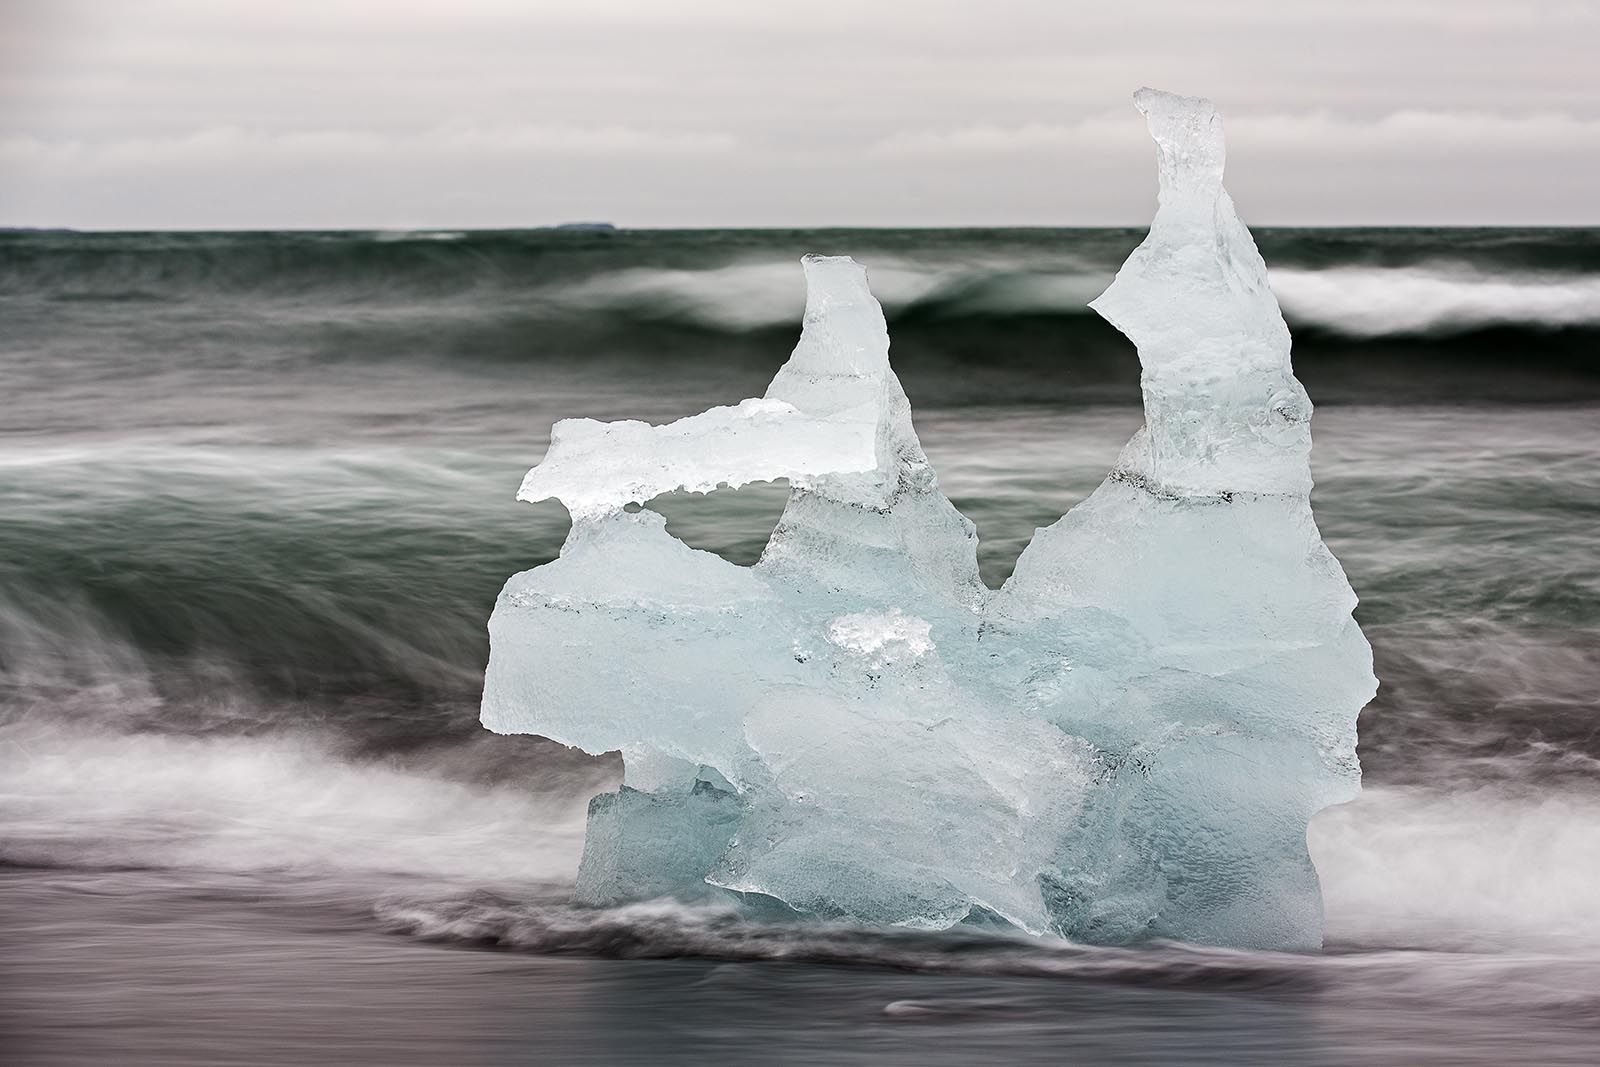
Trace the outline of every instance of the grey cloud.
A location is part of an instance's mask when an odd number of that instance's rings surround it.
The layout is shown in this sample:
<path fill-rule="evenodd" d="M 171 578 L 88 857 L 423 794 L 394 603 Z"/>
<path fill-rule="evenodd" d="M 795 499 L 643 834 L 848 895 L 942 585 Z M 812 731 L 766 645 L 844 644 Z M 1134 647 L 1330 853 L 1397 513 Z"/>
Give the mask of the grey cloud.
<path fill-rule="evenodd" d="M 1588 180 L 1600 164 L 1600 86 L 1592 73 L 1600 5 L 1552 0 L 1514 5 L 1479 0 L 1284 4 L 1275 0 L 1149 1 L 1133 4 L 1023 2 L 755 3 L 714 0 L 569 2 L 305 0 L 243 6 L 190 0 L 11 0 L 0 12 L 0 223 L 96 226 L 497 226 L 599 216 L 634 225 L 1136 224 L 1147 217 L 1154 177 L 1129 93 L 1141 83 L 1212 95 L 1227 114 L 1233 145 L 1232 181 L 1252 222 L 1596 222 Z"/>

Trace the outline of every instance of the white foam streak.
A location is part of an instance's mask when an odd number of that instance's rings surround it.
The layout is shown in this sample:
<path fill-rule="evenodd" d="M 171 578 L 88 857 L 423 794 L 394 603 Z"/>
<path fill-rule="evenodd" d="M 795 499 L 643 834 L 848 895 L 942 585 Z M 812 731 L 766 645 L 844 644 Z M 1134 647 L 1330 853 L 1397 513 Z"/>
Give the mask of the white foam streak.
<path fill-rule="evenodd" d="M 1498 325 L 1558 327 L 1600 325 L 1600 277 L 1532 276 L 1487 277 L 1462 270 L 1416 267 L 1383 269 L 1350 267 L 1319 270 L 1280 269 L 1270 272 L 1273 289 L 1291 322 L 1313 324 L 1357 337 L 1459 331 Z"/>
<path fill-rule="evenodd" d="M 638 307 L 667 309 L 686 318 L 721 328 L 746 329 L 797 324 L 804 302 L 794 287 L 792 266 L 786 263 L 738 262 L 719 267 L 693 270 L 637 268 L 610 273 L 572 286 L 562 294 L 564 300 L 601 311 L 622 311 Z M 864 261 L 870 273 L 873 294 L 886 309 L 900 309 L 935 296 L 949 300 L 954 310 L 995 314 L 1039 312 L 1082 312 L 1110 277 L 1110 272 L 1074 263 L 998 259 L 986 264 L 913 263 L 892 258 L 870 258 Z"/>
<path fill-rule="evenodd" d="M 1593 920 L 1596 891 L 1600 884 L 1600 794 L 1553 790 L 1525 796 L 1483 789 L 1446 791 L 1376 787 L 1367 789 L 1360 800 L 1324 811 L 1312 824 L 1308 839 L 1324 888 L 1327 943 L 1481 950 L 1516 947 L 1564 950 L 1600 946 L 1600 932 Z"/>
<path fill-rule="evenodd" d="M 612 272 L 573 286 L 564 295 L 567 300 L 598 310 L 620 310 L 646 303 L 668 307 L 712 325 L 738 329 L 750 329 L 782 322 L 798 322 L 803 308 L 803 297 L 794 290 L 792 265 L 787 262 L 737 263 L 718 268 L 693 270 L 636 268 Z"/>
<path fill-rule="evenodd" d="M 488 883 L 570 881 L 581 853 L 583 795 L 552 801 L 521 788 L 455 782 L 393 764 L 345 761 L 308 738 L 207 738 L 148 735 L 91 735 L 18 723 L 0 730 L 0 823 L 4 828 L 0 859 L 23 864 L 200 868 L 227 871 L 387 872 Z"/>
<path fill-rule="evenodd" d="M 0 860 L 29 864 L 190 868 L 237 872 L 279 870 L 313 873 L 390 873 L 484 885 L 571 882 L 582 846 L 584 790 L 570 789 L 559 799 L 507 785 L 476 785 L 441 778 L 422 768 L 346 760 L 307 736 L 262 738 L 99 735 L 15 723 L 0 730 Z M 1595 887 L 1600 884 L 1600 795 L 1569 790 L 1517 795 L 1487 790 L 1440 791 L 1370 786 L 1358 801 L 1326 810 L 1312 823 L 1309 839 L 1323 885 L 1329 946 L 1580 952 L 1600 946 L 1592 916 Z"/>

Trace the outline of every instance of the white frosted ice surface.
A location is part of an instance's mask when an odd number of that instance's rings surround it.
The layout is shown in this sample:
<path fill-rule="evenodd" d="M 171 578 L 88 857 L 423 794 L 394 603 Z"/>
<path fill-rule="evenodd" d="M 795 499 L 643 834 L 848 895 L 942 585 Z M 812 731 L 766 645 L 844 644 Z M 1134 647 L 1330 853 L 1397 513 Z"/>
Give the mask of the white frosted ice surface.
<path fill-rule="evenodd" d="M 851 650 L 870 658 L 871 662 L 879 666 L 920 656 L 932 650 L 931 624 L 921 619 L 907 615 L 897 608 L 884 613 L 859 613 L 841 616 L 828 624 L 829 640 L 839 648 Z"/>
<path fill-rule="evenodd" d="M 736 488 L 751 482 L 788 478 L 799 482 L 816 473 L 871 470 L 875 463 L 877 411 L 867 405 L 822 417 L 805 414 L 781 399 L 747 399 L 735 406 L 720 407 L 661 426 L 634 420 L 606 423 L 590 419 L 566 419 L 555 425 L 546 459 L 527 474 L 517 497 L 530 502 L 559 498 L 575 517 L 593 517 L 679 489 L 704 493 L 723 487 Z"/>
<path fill-rule="evenodd" d="M 1253 242 L 1222 187 L 1223 128 L 1209 102 L 1143 90 L 1135 97 L 1159 149 L 1161 201 L 1148 237 L 1093 306 L 1139 346 L 1146 418 L 1103 486 L 1029 544 L 1006 586 L 991 594 L 977 578 L 975 529 L 940 492 L 888 359 L 888 332 L 861 267 L 845 257 L 806 257 L 807 300 L 802 339 L 763 397 L 659 426 L 564 419 L 519 496 L 562 499 L 574 523 L 559 559 L 509 580 L 490 621 L 492 647 L 481 718 L 491 730 L 541 734 L 591 752 L 623 751 L 625 785 L 594 800 L 576 895 L 589 903 L 726 893 L 774 911 L 928 928 L 996 919 L 1036 933 L 1111 944 L 1157 937 L 1287 949 L 1320 944 L 1321 897 L 1304 838 L 1310 816 L 1358 791 L 1355 716 L 1375 691 L 1369 647 L 1350 615 L 1356 600 L 1309 511 L 1310 403 L 1289 366 L 1290 339 Z M 676 488 L 699 490 L 781 477 L 791 480 L 790 501 L 759 564 L 743 568 L 672 538 L 657 512 L 623 508 Z"/>

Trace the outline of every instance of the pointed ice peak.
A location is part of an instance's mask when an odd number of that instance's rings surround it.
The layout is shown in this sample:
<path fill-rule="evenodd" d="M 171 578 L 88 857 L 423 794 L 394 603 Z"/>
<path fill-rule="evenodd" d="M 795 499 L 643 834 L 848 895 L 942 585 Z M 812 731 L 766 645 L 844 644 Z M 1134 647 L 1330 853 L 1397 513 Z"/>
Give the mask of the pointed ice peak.
<path fill-rule="evenodd" d="M 880 375 L 888 371 L 889 336 L 881 307 L 871 293 L 865 268 L 849 257 L 808 254 L 801 259 L 807 286 L 802 336 L 786 368 L 810 375 Z"/>
<path fill-rule="evenodd" d="M 1164 204 L 1174 195 L 1214 196 L 1221 189 L 1226 153 L 1223 124 L 1212 102 L 1204 98 L 1183 96 L 1146 87 L 1136 91 L 1134 98 L 1135 106 L 1146 118 L 1149 131 L 1158 146 L 1160 200 Z"/>
<path fill-rule="evenodd" d="M 807 311 L 820 310 L 825 306 L 854 303 L 876 303 L 870 292 L 866 269 L 849 256 L 808 253 L 800 258 L 808 286 L 807 299 Z"/>
<path fill-rule="evenodd" d="M 941 604 L 964 610 L 981 600 L 984 592 L 977 570 L 975 529 L 943 495 L 913 427 L 910 403 L 889 362 L 889 338 L 882 309 L 869 290 L 866 270 L 849 257 L 809 255 L 801 259 L 807 282 L 807 302 L 801 339 L 766 391 L 766 399 L 786 402 L 805 415 L 830 422 L 870 414 L 876 430 L 876 465 L 869 469 L 842 467 L 797 486 L 760 561 L 764 572 L 802 583 L 849 584 L 859 590 L 897 588 L 910 606 L 926 593 Z"/>
<path fill-rule="evenodd" d="M 1145 465 L 1123 473 L 1161 485 L 1164 491 L 1204 496 L 1238 492 L 1301 492 L 1309 488 L 1310 403 L 1291 371 L 1289 333 L 1269 284 L 1265 263 L 1222 184 L 1225 147 L 1222 123 L 1210 101 L 1147 89 L 1134 94 L 1157 148 L 1161 187 L 1160 205 L 1146 239 L 1129 257 L 1108 289 L 1089 305 L 1136 343 L 1141 364 L 1149 447 L 1139 450 Z"/>

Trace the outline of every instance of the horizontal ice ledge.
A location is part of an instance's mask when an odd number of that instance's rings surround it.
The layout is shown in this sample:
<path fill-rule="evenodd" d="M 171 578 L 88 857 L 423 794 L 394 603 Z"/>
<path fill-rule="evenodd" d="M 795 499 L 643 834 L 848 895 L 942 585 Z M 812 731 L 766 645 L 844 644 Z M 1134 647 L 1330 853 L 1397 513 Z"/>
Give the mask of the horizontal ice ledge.
<path fill-rule="evenodd" d="M 877 409 L 875 404 L 864 404 L 827 417 L 807 415 L 785 401 L 761 398 L 719 407 L 660 426 L 634 420 L 607 423 L 587 418 L 561 420 L 554 426 L 546 458 L 526 475 L 516 499 L 532 502 L 559 498 L 575 519 L 597 517 L 675 490 L 705 493 L 723 487 L 736 488 L 753 482 L 786 479 L 799 484 L 822 474 L 867 472 L 876 466 Z"/>

